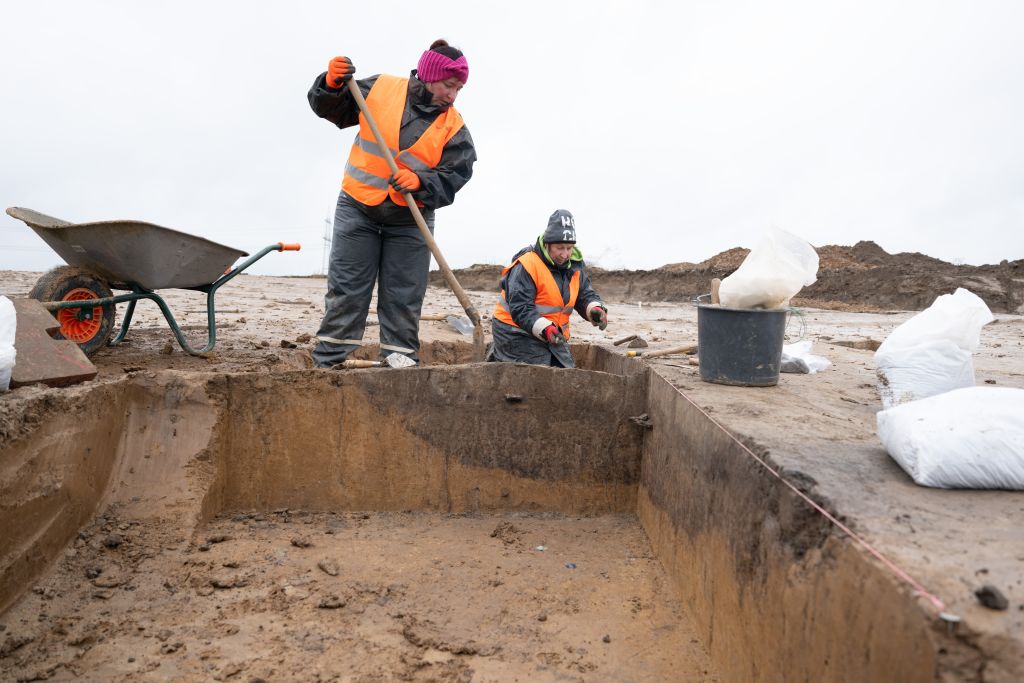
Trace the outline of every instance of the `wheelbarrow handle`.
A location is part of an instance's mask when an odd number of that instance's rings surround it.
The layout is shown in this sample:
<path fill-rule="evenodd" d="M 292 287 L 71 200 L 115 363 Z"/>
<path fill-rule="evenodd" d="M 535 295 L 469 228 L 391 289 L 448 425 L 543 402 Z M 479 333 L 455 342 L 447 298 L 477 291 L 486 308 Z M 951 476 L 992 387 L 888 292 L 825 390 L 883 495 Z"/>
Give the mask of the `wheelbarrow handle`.
<path fill-rule="evenodd" d="M 279 251 L 298 251 L 301 249 L 301 245 L 298 243 L 284 243 L 280 242 L 276 244 L 279 246 Z"/>

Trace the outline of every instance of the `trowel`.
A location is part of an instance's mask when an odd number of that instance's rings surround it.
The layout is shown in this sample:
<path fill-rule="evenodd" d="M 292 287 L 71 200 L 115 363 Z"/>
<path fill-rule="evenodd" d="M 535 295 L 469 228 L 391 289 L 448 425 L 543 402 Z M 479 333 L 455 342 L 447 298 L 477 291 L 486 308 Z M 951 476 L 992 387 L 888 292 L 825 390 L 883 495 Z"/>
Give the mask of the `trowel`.
<path fill-rule="evenodd" d="M 347 359 L 332 367 L 332 369 L 343 369 L 366 368 L 379 367 L 402 368 L 416 366 L 416 362 L 404 355 L 394 352 L 389 355 L 382 361 L 374 361 L 359 359 Z"/>

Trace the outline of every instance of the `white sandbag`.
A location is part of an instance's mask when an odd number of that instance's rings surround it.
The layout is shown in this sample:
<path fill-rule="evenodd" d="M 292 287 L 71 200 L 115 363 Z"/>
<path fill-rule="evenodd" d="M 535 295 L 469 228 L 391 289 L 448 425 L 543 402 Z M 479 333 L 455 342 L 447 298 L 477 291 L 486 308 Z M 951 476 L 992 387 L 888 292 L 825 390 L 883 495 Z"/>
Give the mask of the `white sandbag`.
<path fill-rule="evenodd" d="M 780 366 L 780 371 L 807 374 L 813 374 L 829 367 L 833 364 L 824 357 L 811 354 L 812 340 L 803 340 L 792 344 L 784 344 L 782 348 L 782 354 Z"/>
<path fill-rule="evenodd" d="M 960 488 L 1024 490 L 1024 388 L 971 387 L 948 392 L 882 411 L 877 414 L 877 434 L 889 454 L 919 485 L 942 488 Z"/>
<path fill-rule="evenodd" d="M 16 361 L 15 339 L 16 327 L 16 314 L 14 306 L 8 297 L 0 295 L 0 391 L 8 391 L 12 370 Z"/>
<path fill-rule="evenodd" d="M 956 389 L 974 386 L 975 382 L 972 353 L 979 347 L 981 328 L 994 319 L 987 305 L 978 296 L 963 288 L 958 288 L 954 293 L 939 296 L 930 307 L 908 320 L 894 330 L 881 345 L 874 355 L 879 391 L 884 409 Z"/>
<path fill-rule="evenodd" d="M 810 244 L 798 237 L 780 229 L 772 228 L 750 252 L 737 270 L 721 281 L 719 292 L 721 306 L 733 308 L 757 308 L 774 309 L 786 307 L 790 299 L 804 287 L 815 282 L 819 264 L 818 254 Z"/>

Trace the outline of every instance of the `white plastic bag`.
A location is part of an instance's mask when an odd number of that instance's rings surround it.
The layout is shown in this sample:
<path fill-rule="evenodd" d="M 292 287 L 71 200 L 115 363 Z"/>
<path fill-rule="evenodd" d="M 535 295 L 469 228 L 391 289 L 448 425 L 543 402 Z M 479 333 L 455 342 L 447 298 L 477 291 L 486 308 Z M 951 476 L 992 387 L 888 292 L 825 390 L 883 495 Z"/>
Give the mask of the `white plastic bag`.
<path fill-rule="evenodd" d="M 987 387 L 972 387 L 959 389 L 891 408 L 877 414 L 878 435 L 890 455 L 919 485 L 942 488 L 968 488 L 1024 490 L 1024 389 Z"/>
<path fill-rule="evenodd" d="M 988 307 L 978 296 L 963 288 L 958 288 L 953 294 L 940 295 L 931 306 L 896 328 L 876 351 L 874 359 L 879 382 L 878 386 L 884 409 L 956 389 L 975 386 L 972 353 L 979 347 L 981 328 L 994 319 Z"/>
<path fill-rule="evenodd" d="M 780 229 L 772 228 L 750 252 L 737 270 L 722 280 L 719 291 L 721 306 L 733 308 L 759 308 L 772 309 L 783 308 L 802 288 L 815 282 L 819 264 L 818 254 L 810 244 L 798 237 Z"/>
<path fill-rule="evenodd" d="M 15 340 L 16 324 L 16 313 L 13 303 L 5 296 L 0 296 L 0 391 L 8 391 L 12 371 L 16 360 Z"/>
<path fill-rule="evenodd" d="M 812 342 L 808 339 L 791 344 L 784 344 L 782 348 L 782 355 L 780 367 L 780 371 L 807 374 L 813 374 L 819 371 L 826 369 L 832 365 L 830 361 L 824 357 L 811 354 Z"/>

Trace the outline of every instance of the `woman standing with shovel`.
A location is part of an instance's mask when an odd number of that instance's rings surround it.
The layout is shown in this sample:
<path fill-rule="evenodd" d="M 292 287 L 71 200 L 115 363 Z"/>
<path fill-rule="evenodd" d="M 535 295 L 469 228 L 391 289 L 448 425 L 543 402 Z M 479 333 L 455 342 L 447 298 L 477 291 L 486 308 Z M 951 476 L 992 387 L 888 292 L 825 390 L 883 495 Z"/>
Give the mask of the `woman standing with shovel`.
<path fill-rule="evenodd" d="M 424 52 L 409 78 L 384 75 L 373 76 L 346 87 L 356 70 L 349 58 L 339 56 L 331 60 L 327 72 L 318 76 L 307 96 L 314 113 L 342 128 L 360 125 L 348 158 L 335 215 L 325 312 L 313 357 L 317 367 L 333 367 L 362 344 L 374 283 L 378 284 L 377 311 L 380 323 L 380 358 L 396 352 L 418 362 L 419 339 L 418 330 L 431 253 L 402 193 L 410 193 L 432 233 L 435 209 L 452 204 L 456 193 L 469 181 L 476 155 L 472 137 L 452 104 L 468 79 L 468 64 L 463 53 L 440 39 Z M 376 141 L 375 134 L 351 90 L 357 88 L 394 157 L 398 172 L 393 174 Z"/>

